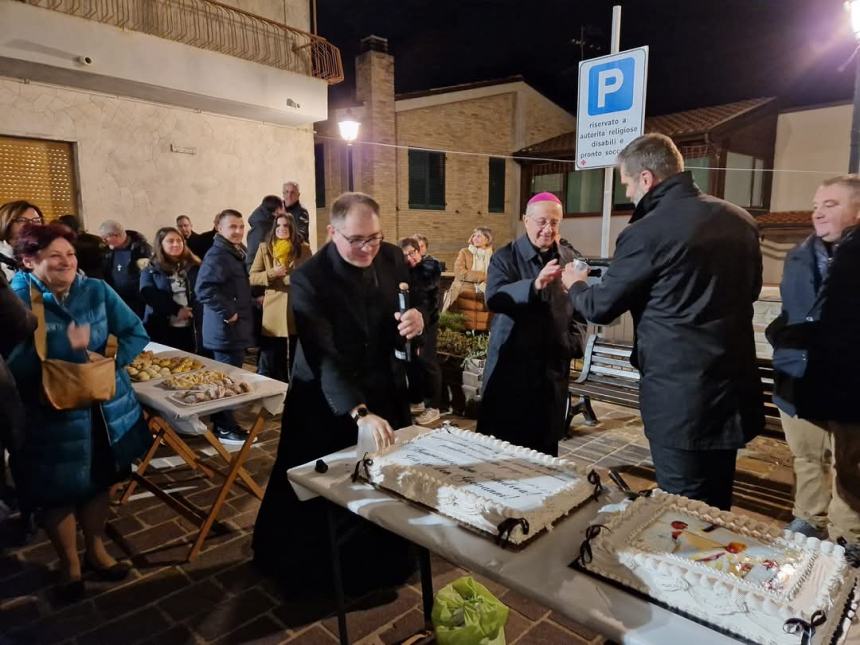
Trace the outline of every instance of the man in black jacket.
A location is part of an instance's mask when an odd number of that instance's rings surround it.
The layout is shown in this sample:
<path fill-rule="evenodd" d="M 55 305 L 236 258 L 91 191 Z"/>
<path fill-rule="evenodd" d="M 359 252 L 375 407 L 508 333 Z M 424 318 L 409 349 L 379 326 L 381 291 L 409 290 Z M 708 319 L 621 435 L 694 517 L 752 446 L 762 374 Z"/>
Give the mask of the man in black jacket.
<path fill-rule="evenodd" d="M 108 247 L 101 238 L 85 231 L 82 226 L 79 216 L 72 214 L 59 216 L 58 221 L 73 230 L 76 234 L 74 246 L 78 260 L 78 267 L 87 277 L 101 279 L 105 279 L 105 257 L 108 252 Z"/>
<path fill-rule="evenodd" d="M 860 327 L 860 237 L 857 226 L 860 216 L 860 176 L 850 175 L 828 179 L 815 191 L 812 219 L 815 232 L 787 254 L 781 283 L 782 313 L 768 328 L 768 337 L 774 347 L 775 388 L 774 401 L 780 409 L 783 428 L 794 459 L 795 485 L 794 518 L 787 528 L 808 536 L 845 540 L 856 551 L 860 542 L 860 407 L 856 402 L 860 389 L 860 353 L 857 332 Z M 833 477 L 831 464 L 835 460 L 837 476 Z"/>
<path fill-rule="evenodd" d="M 109 248 L 104 260 L 104 280 L 114 288 L 128 306 L 142 319 L 146 306 L 139 294 L 139 286 L 142 261 L 148 261 L 152 254 L 152 249 L 144 236 L 134 230 L 127 230 L 117 221 L 107 220 L 99 226 L 99 234 Z"/>
<path fill-rule="evenodd" d="M 309 236 L 309 214 L 306 208 L 302 206 L 299 200 L 300 195 L 299 186 L 296 182 L 292 181 L 284 182 L 283 189 L 283 199 L 287 212 L 293 216 L 297 229 L 306 243 L 310 243 Z"/>
<path fill-rule="evenodd" d="M 291 274 L 290 302 L 294 312 L 299 341 L 284 414 L 278 453 L 256 523 L 253 546 L 256 559 L 269 571 L 288 572 L 297 587 L 306 584 L 298 575 L 310 576 L 308 583 L 330 581 L 324 506 L 320 500 L 300 503 L 286 476 L 287 469 L 355 444 L 361 436 L 381 448 L 393 440 L 392 429 L 410 425 L 404 363 L 395 356 L 404 339 L 415 337 L 424 329 L 421 314 L 414 309 L 398 313 L 398 284 L 409 280 L 401 249 L 383 242 L 378 205 L 370 196 L 359 193 L 345 193 L 332 204 L 329 232 L 333 240 Z M 361 554 L 370 575 L 392 565 L 392 554 L 377 544 L 378 552 Z"/>
<path fill-rule="evenodd" d="M 660 488 L 706 502 L 723 509 L 730 509 L 737 450 L 763 429 L 762 389 L 756 369 L 752 321 L 754 303 L 761 289 L 762 263 L 756 224 L 748 212 L 727 202 L 701 193 L 689 172 L 683 172 L 683 158 L 669 137 L 650 133 L 631 142 L 619 155 L 621 180 L 636 208 L 629 225 L 618 237 L 614 258 L 599 285 L 586 286 L 587 271 L 566 266 L 563 279 L 575 308 L 591 322 L 606 325 L 628 310 L 633 314 L 636 340 L 631 362 L 641 371 L 640 408 Z"/>
<path fill-rule="evenodd" d="M 530 199 L 523 219 L 525 234 L 496 251 L 491 258 L 487 277 L 486 300 L 489 310 L 495 313 L 491 325 L 490 342 L 484 373 L 477 431 L 554 456 L 558 456 L 558 442 L 566 432 L 565 413 L 567 404 L 570 360 L 581 353 L 581 335 L 574 318 L 574 310 L 561 285 L 562 267 L 574 260 L 578 252 L 559 243 L 559 229 L 563 211 L 560 200 L 551 193 L 540 193 Z"/>

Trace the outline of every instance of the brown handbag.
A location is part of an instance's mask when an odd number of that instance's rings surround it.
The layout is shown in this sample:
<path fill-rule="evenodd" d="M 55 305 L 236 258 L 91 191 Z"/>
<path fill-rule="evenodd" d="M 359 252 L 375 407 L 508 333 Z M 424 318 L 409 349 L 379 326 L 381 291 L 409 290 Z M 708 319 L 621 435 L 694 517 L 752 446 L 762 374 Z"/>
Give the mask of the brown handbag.
<path fill-rule="evenodd" d="M 93 352 L 87 351 L 89 360 L 85 363 L 77 363 L 56 359 L 47 359 L 47 332 L 42 293 L 31 285 L 31 309 L 38 322 L 38 326 L 34 334 L 34 345 L 42 365 L 42 390 L 45 400 L 53 409 L 62 411 L 89 407 L 94 403 L 107 402 L 115 396 L 116 388 L 116 367 L 115 358 L 117 343 L 115 336 L 109 336 L 105 351 L 106 356 Z"/>

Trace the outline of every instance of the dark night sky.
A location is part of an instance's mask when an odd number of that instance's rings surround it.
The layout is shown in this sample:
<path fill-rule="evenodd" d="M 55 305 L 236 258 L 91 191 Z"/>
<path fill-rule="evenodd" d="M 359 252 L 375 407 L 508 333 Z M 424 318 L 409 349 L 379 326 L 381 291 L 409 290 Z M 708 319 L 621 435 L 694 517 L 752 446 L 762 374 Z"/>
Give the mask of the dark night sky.
<path fill-rule="evenodd" d="M 806 105 L 839 101 L 852 97 L 853 66 L 840 73 L 837 68 L 847 60 L 856 45 L 841 0 L 623 0 L 621 50 L 649 44 L 650 51 L 647 113 L 653 115 L 761 96 L 779 96 L 784 106 Z M 571 111 L 575 111 L 577 70 L 581 49 L 569 41 L 579 37 L 582 27 L 592 34 L 586 39 L 602 49 L 586 51 L 585 59 L 608 53 L 612 0 L 318 0 L 318 31 L 341 49 L 347 80 L 333 89 L 333 102 L 349 99 L 353 90 L 354 60 L 361 37 L 371 34 L 387 37 L 395 60 L 397 93 L 521 75 L 537 89 Z"/>

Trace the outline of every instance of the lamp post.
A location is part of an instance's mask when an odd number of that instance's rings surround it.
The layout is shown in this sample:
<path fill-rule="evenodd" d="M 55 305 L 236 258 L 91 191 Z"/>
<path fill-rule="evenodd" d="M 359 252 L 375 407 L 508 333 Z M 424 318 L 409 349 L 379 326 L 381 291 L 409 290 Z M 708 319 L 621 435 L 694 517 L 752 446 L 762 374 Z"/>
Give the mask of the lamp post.
<path fill-rule="evenodd" d="M 853 109 L 850 144 L 850 151 L 849 172 L 854 173 L 860 172 L 860 56 L 855 50 L 855 76 Z M 852 30 L 859 44 L 860 42 L 860 0 L 846 0 L 845 7 L 850 16 Z"/>
<path fill-rule="evenodd" d="M 338 122 L 338 126 L 340 135 L 347 143 L 348 188 L 351 193 L 354 189 L 353 178 L 353 153 L 352 144 L 357 138 L 359 132 L 360 124 L 353 116 L 349 108 L 344 118 Z"/>

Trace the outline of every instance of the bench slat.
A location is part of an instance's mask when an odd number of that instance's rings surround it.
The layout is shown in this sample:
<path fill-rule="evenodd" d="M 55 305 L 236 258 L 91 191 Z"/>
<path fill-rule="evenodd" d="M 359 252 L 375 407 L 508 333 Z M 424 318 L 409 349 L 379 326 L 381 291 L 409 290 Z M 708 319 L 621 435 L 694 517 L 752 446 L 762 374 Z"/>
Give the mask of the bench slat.
<path fill-rule="evenodd" d="M 628 370 L 624 370 L 592 364 L 590 368 L 589 374 L 593 373 L 602 374 L 608 374 L 632 381 L 638 382 L 640 379 L 640 375 L 638 371 Z"/>
<path fill-rule="evenodd" d="M 632 366 L 628 360 L 613 358 L 609 358 L 602 356 L 592 355 L 592 366 L 596 364 L 601 365 L 607 365 L 629 370 L 633 370 Z"/>
<path fill-rule="evenodd" d="M 593 354 L 605 354 L 624 357 L 630 357 L 632 353 L 632 347 L 625 349 L 620 346 L 609 346 L 596 343 L 593 349 Z"/>

